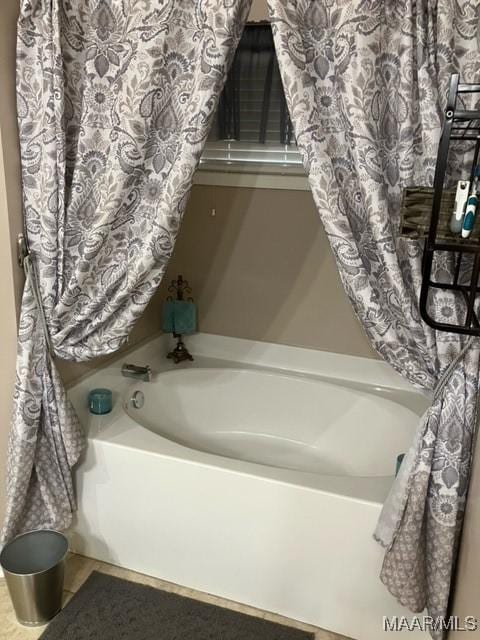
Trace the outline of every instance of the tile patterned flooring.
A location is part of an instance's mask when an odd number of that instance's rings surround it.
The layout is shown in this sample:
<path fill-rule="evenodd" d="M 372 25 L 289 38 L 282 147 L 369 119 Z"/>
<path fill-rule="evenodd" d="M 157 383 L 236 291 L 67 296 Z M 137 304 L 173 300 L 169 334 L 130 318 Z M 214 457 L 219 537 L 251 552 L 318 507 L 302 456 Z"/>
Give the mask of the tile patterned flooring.
<path fill-rule="evenodd" d="M 308 631 L 315 632 L 315 640 L 350 640 L 342 636 L 271 613 L 267 612 L 214 596 L 141 574 L 126 570 L 118 567 L 81 556 L 73 554 L 67 560 L 65 583 L 64 599 L 65 604 L 80 587 L 94 569 L 95 570 L 168 591 L 237 611 Z M 0 640 L 37 640 L 45 628 L 28 628 L 19 625 L 16 621 L 12 608 L 4 579 L 0 579 Z"/>

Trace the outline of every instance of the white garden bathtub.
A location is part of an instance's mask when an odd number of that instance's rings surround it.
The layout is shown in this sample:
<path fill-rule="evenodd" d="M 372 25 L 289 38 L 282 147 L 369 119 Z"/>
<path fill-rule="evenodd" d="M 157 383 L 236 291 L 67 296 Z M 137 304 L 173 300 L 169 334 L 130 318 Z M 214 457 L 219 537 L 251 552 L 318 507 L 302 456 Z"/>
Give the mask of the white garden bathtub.
<path fill-rule="evenodd" d="M 371 535 L 391 483 L 397 455 L 407 450 L 427 399 L 408 387 L 384 362 L 199 334 L 189 340 L 196 362 L 175 366 L 163 356 L 170 345 L 161 337 L 129 354 L 128 362 L 151 365 L 156 374 L 149 384 L 120 377 L 121 360 L 76 385 L 69 393 L 89 434 L 89 448 L 77 474 L 79 511 L 73 534 L 73 548 L 86 555 L 301 620 L 361 640 L 390 637 L 382 631 L 383 616 L 408 615 L 388 594 L 378 579 L 383 554 Z M 114 389 L 114 412 L 104 417 L 92 417 L 85 408 L 88 390 L 100 386 Z M 134 408 L 131 398 L 143 393 L 144 407 Z M 421 632 L 408 638 L 426 637 Z"/>

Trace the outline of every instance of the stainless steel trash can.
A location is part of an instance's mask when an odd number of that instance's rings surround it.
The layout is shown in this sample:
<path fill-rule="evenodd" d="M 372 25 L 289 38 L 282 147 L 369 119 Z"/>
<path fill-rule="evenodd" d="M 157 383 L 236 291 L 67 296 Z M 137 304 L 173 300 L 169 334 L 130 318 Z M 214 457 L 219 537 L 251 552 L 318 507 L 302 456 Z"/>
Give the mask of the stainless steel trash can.
<path fill-rule="evenodd" d="M 18 622 L 23 625 L 30 626 L 39 626 L 44 625 L 54 617 L 61 609 L 63 591 L 65 558 L 68 551 L 68 541 L 64 535 L 54 530 L 36 530 L 19 535 L 5 545 L 0 555 L 0 565 L 4 572 L 8 588 Z"/>

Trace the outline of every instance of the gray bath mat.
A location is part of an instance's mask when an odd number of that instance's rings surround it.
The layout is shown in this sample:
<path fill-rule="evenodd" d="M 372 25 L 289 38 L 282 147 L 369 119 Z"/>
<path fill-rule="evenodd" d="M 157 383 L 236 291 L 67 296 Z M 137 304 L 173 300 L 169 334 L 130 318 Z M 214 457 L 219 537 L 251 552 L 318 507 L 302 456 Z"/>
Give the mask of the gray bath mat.
<path fill-rule="evenodd" d="M 223 608 L 93 571 L 88 579 L 58 616 L 50 624 L 39 640 L 313 640 L 313 634 Z"/>

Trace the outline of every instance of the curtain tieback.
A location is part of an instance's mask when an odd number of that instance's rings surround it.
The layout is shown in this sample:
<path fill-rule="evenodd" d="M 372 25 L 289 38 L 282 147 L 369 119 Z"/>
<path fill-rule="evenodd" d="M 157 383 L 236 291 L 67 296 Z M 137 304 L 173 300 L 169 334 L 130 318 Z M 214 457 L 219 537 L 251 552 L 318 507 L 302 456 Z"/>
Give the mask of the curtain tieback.
<path fill-rule="evenodd" d="M 48 352 L 52 355 L 53 351 L 44 310 L 41 298 L 41 295 L 36 272 L 30 255 L 28 252 L 23 261 L 23 266 L 26 280 L 31 282 L 32 291 L 38 311 L 44 334 Z"/>
<path fill-rule="evenodd" d="M 450 378 L 456 366 L 463 357 L 472 344 L 474 337 L 470 336 L 467 341 L 465 345 L 462 349 L 458 354 L 446 368 L 442 373 L 434 389 L 433 398 L 434 402 L 439 398 Z"/>

